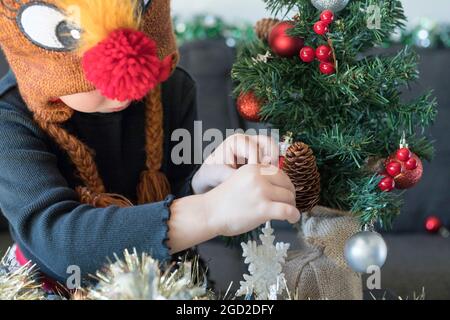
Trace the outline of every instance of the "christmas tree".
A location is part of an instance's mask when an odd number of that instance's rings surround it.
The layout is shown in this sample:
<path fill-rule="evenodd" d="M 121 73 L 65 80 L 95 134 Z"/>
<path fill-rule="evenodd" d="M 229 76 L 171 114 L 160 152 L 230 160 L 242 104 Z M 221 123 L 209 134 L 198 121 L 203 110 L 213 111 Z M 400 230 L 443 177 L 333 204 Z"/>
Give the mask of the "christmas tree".
<path fill-rule="evenodd" d="M 265 19 L 257 24 L 258 40 L 246 45 L 241 51 L 233 71 L 239 110 L 244 117 L 253 120 L 258 119 L 280 130 L 283 135 L 291 132 L 294 141 L 300 141 L 310 146 L 314 153 L 321 177 L 320 204 L 341 210 L 350 211 L 360 217 L 362 224 L 372 225 L 377 222 L 388 229 L 400 211 L 402 190 L 413 187 L 421 179 L 423 168 L 421 160 L 431 160 L 434 151 L 432 143 L 425 135 L 425 130 L 433 121 L 436 115 L 436 102 L 429 92 L 412 101 L 403 101 L 401 91 L 420 76 L 417 68 L 418 56 L 408 47 L 402 48 L 396 55 L 385 56 L 374 54 L 373 49 L 388 41 L 393 34 L 404 28 L 406 20 L 401 2 L 397 0 L 264 0 L 268 8 L 275 17 L 283 16 L 283 21 Z"/>

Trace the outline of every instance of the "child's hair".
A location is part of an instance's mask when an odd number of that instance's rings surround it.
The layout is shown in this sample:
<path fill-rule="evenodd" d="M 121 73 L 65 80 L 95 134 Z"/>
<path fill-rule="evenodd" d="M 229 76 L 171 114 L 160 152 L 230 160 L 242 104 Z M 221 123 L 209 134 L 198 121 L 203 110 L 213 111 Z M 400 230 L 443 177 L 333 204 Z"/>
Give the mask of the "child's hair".
<path fill-rule="evenodd" d="M 80 8 L 89 7 L 96 10 L 80 13 L 94 15 L 89 21 L 95 20 L 98 13 L 98 22 L 109 23 L 104 29 L 97 26 L 94 30 L 85 31 L 91 40 L 96 38 L 95 32 L 103 33 L 130 28 L 130 16 L 122 13 L 118 15 L 114 6 L 115 2 L 123 4 L 123 0 L 48 0 L 44 3 L 30 1 L 0 0 L 0 43 L 16 76 L 21 94 L 39 126 L 66 152 L 75 166 L 79 177 L 83 185 L 77 188 L 81 202 L 98 207 L 105 207 L 110 205 L 129 206 L 133 204 L 121 195 L 108 194 L 97 168 L 94 151 L 89 149 L 83 142 L 63 128 L 62 124 L 72 117 L 74 111 L 55 98 L 66 95 L 95 90 L 100 84 L 87 80 L 85 64 L 83 59 L 84 51 L 89 50 L 89 44 L 80 40 L 80 47 L 84 47 L 82 53 L 74 48 L 50 48 L 39 43 L 42 35 L 35 40 L 27 31 L 27 21 L 21 21 L 25 18 L 24 12 L 34 6 L 43 6 L 47 12 L 55 12 L 55 16 L 67 10 L 64 6 L 72 4 L 84 4 Z M 160 82 L 165 80 L 170 74 L 167 69 L 174 70 L 178 61 L 178 55 L 170 15 L 170 0 L 154 0 L 149 2 L 141 0 L 130 0 L 130 14 L 134 15 L 136 10 L 143 10 L 134 17 L 139 20 L 138 30 L 128 32 L 136 34 L 143 33 L 148 44 L 145 53 L 150 58 L 138 56 L 136 60 L 144 60 L 142 67 L 150 69 L 142 71 L 140 80 L 144 75 L 156 80 L 146 88 L 142 88 L 142 82 L 138 83 L 142 93 L 150 91 L 146 100 L 146 169 L 141 175 L 141 179 L 137 189 L 138 205 L 163 200 L 170 192 L 169 181 L 160 171 L 163 158 L 163 112 Z M 116 13 L 118 19 L 104 19 Z M 111 80 L 111 85 L 119 83 L 121 79 Z M 136 93 L 133 86 L 134 97 L 125 100 L 135 100 Z M 114 95 L 117 90 L 104 91 Z M 104 88 L 105 76 L 101 74 Z M 130 75 L 122 78 L 128 80 Z M 152 66 L 149 61 L 155 61 Z M 112 99 L 117 96 L 107 96 Z M 49 30 L 54 33 L 58 30 Z"/>
<path fill-rule="evenodd" d="M 94 158 L 94 152 L 88 148 L 85 144 L 62 128 L 60 124 L 49 119 L 43 119 L 39 117 L 34 118 L 40 126 L 49 136 L 53 138 L 62 149 L 66 151 L 77 170 L 78 176 L 86 186 L 77 188 L 81 201 L 99 207 L 105 207 L 111 205 L 127 206 L 131 205 L 130 201 L 118 195 L 111 194 L 107 194 L 102 180 L 99 174 Z M 163 113 L 161 99 L 161 88 L 159 87 L 150 93 L 146 105 L 146 156 L 146 165 L 147 169 L 141 174 L 141 180 L 137 189 L 138 199 L 138 204 L 148 203 L 163 200 L 170 192 L 170 187 L 167 179 L 164 174 L 160 172 L 163 155 Z"/>

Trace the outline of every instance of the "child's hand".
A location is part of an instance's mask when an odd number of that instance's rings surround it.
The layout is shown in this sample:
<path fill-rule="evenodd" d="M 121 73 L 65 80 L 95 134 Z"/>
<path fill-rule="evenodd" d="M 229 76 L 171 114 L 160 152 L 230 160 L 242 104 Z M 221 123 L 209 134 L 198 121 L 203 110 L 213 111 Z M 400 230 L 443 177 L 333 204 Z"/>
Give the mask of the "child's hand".
<path fill-rule="evenodd" d="M 192 186 L 195 194 L 202 194 L 207 192 L 218 186 L 228 179 L 232 175 L 241 167 L 248 164 L 254 165 L 259 164 L 276 165 L 279 158 L 279 149 L 274 139 L 270 137 L 261 135 L 257 136 L 252 136 L 240 134 L 236 134 L 227 139 L 209 156 L 195 176 L 192 182 Z"/>
<path fill-rule="evenodd" d="M 296 207 L 295 188 L 287 175 L 276 167 L 261 165 L 245 165 L 239 169 L 226 181 L 222 184 L 203 196 L 206 214 L 207 223 L 216 235 L 229 236 L 236 236 L 255 229 L 262 224 L 270 220 L 286 220 L 292 223 L 296 223 L 300 218 L 300 212 Z"/>

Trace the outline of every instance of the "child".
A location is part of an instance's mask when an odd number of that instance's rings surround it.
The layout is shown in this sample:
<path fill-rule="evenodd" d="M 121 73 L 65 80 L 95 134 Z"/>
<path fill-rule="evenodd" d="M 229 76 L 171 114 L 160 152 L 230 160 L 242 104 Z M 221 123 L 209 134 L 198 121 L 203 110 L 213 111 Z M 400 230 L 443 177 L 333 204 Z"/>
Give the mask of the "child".
<path fill-rule="evenodd" d="M 31 1 L 2 0 L 0 4 L 0 43 L 12 69 L 0 83 L 0 209 L 9 222 L 12 235 L 17 245 L 16 258 L 22 264 L 30 260 L 37 264 L 42 272 L 51 278 L 62 282 L 69 276 L 66 272 L 69 266 L 78 266 L 84 275 L 94 272 L 102 266 L 106 257 L 130 247 L 148 253 L 158 260 L 167 261 L 170 256 L 220 235 L 233 236 L 247 232 L 270 219 L 298 221 L 299 213 L 295 206 L 295 190 L 288 177 L 278 169 L 271 175 L 263 175 L 260 169 L 268 167 L 260 162 L 276 146 L 267 138 L 238 135 L 226 140 L 205 162 L 196 173 L 191 165 L 175 166 L 170 158 L 174 143 L 170 141 L 171 133 L 178 128 L 188 129 L 192 134 L 195 117 L 195 87 L 191 78 L 176 66 L 178 56 L 171 23 L 169 0 L 59 0 Z M 238 166 L 236 159 L 246 159 L 247 166 Z M 268 162 L 276 164 L 273 156 Z"/>

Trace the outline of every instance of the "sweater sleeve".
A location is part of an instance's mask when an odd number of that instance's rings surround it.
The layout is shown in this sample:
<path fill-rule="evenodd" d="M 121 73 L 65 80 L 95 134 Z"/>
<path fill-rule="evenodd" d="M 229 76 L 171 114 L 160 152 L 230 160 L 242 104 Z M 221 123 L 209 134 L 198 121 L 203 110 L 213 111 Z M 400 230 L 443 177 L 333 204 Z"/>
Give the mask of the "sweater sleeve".
<path fill-rule="evenodd" d="M 32 120 L 19 112 L 0 107 L 0 208 L 10 224 L 13 236 L 26 256 L 35 263 L 47 275 L 60 281 L 65 281 L 69 275 L 66 273 L 69 266 L 79 266 L 83 275 L 91 274 L 102 267 L 107 258 L 116 253 L 120 256 L 124 249 L 136 249 L 140 252 L 148 252 L 156 259 L 163 261 L 170 259 L 169 251 L 165 243 L 168 231 L 167 222 L 170 214 L 169 210 L 173 195 L 163 202 L 127 208 L 112 207 L 99 209 L 79 203 L 76 192 L 69 188 L 67 182 L 58 169 L 56 156 L 49 151 L 46 137 Z"/>

